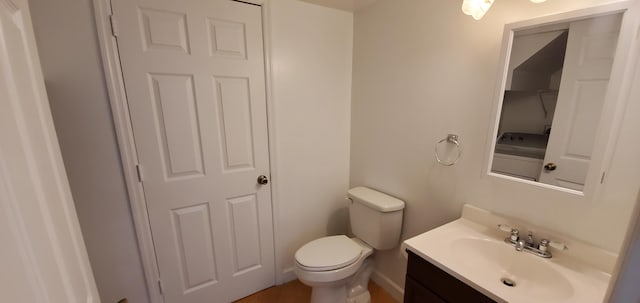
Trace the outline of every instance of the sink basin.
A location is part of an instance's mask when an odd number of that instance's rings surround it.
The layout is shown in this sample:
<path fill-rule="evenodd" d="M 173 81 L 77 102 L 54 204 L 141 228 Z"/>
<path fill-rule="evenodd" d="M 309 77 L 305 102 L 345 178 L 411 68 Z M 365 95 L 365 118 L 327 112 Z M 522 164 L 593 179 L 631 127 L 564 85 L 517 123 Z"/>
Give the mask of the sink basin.
<path fill-rule="evenodd" d="M 511 222 L 509 218 L 505 218 L 466 204 L 461 218 L 437 228 L 414 237 L 403 242 L 404 249 L 407 249 L 488 297 L 498 302 L 537 303 L 600 303 L 604 300 L 616 255 L 575 240 L 563 239 L 570 248 L 565 251 L 552 250 L 553 257 L 549 259 L 539 257 L 529 253 L 516 251 L 514 247 L 503 241 L 507 234 L 500 231 L 496 225 Z M 529 226 L 543 235 L 554 235 L 553 231 L 544 233 L 543 227 Z"/>
<path fill-rule="evenodd" d="M 556 301 L 563 301 L 572 296 L 574 290 L 571 284 L 565 276 L 553 267 L 549 261 L 523 252 L 519 252 L 504 242 L 489 239 L 467 238 L 457 238 L 450 243 L 452 254 L 471 270 L 483 272 L 498 285 L 502 284 L 506 288 L 512 288 L 516 291 L 525 292 L 543 302 Z"/>

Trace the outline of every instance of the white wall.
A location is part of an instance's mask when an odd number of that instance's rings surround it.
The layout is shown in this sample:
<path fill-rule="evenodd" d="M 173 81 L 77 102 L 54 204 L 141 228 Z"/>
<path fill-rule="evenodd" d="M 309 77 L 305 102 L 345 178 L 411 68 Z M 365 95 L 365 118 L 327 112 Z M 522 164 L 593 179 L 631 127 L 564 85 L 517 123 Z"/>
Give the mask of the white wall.
<path fill-rule="evenodd" d="M 539 5 L 526 1 L 497 1 L 482 20 L 476 21 L 460 12 L 461 1 L 439 1 L 381 0 L 372 6 L 356 13 L 354 18 L 354 66 L 352 110 L 351 186 L 364 185 L 379 189 L 407 201 L 403 238 L 411 237 L 459 217 L 462 204 L 469 203 L 496 212 L 517 217 L 613 251 L 618 250 L 623 238 L 640 179 L 640 143 L 634 135 L 640 127 L 640 105 L 637 98 L 629 105 L 615 156 L 601 200 L 590 203 L 583 202 L 573 196 L 526 185 L 482 176 L 495 86 L 497 79 L 499 55 L 504 24 L 551 13 L 570 10 L 607 1 L 589 0 L 548 1 Z M 464 151 L 461 161 L 452 168 L 435 164 L 433 153 L 434 144 L 449 133 L 459 133 Z M 397 249 L 376 254 L 377 271 L 401 288 L 404 284 L 405 262 Z"/>
<path fill-rule="evenodd" d="M 116 302 L 125 296 L 131 302 L 147 302 L 148 300 L 135 234 L 114 131 L 96 35 L 91 0 L 29 0 L 35 33 L 54 121 L 82 231 L 102 302 Z"/>
<path fill-rule="evenodd" d="M 640 278 L 640 194 L 639 192 L 636 208 L 633 214 L 635 220 L 634 224 L 630 225 L 628 230 L 627 239 L 624 246 L 621 251 L 621 257 L 625 258 L 618 260 L 618 275 L 615 279 L 615 287 L 609 290 L 612 291 L 609 302 L 621 303 L 634 302 L 640 302 L 640 288 L 638 288 L 638 282 Z M 640 90 L 640 85 L 635 86 Z"/>
<path fill-rule="evenodd" d="M 617 269 L 619 272 L 615 282 L 615 287 L 611 289 L 612 295 L 610 302 L 618 303 L 635 302 L 640 302 L 640 289 L 637 284 L 640 279 L 640 192 L 639 192 L 634 210 L 629 212 L 631 215 L 631 221 L 628 227 L 626 237 L 620 253 L 623 259 L 618 260 Z M 633 85 L 630 97 L 636 99 L 634 103 L 630 108 L 633 109 L 635 114 L 629 119 L 637 119 L 638 113 L 640 107 L 637 100 L 640 95 L 640 45 L 637 45 L 636 51 L 639 56 L 635 64 L 635 70 L 632 81 Z M 632 139 L 631 135 L 627 135 L 627 137 L 621 139 Z M 632 129 L 627 132 L 632 132 Z"/>
<path fill-rule="evenodd" d="M 347 229 L 348 215 L 345 197 L 349 182 L 349 166 L 353 24 L 353 14 L 346 12 L 294 0 L 274 0 L 271 9 L 273 93 L 276 138 L 272 138 L 276 148 L 275 178 L 276 267 L 286 273 L 278 272 L 279 280 L 284 281 L 294 278 L 291 271 L 294 265 L 293 256 L 296 250 L 306 242 L 325 235 L 345 233 Z"/>
<path fill-rule="evenodd" d="M 277 272 L 279 281 L 292 280 L 293 252 L 304 243 L 320 236 L 346 232 L 347 215 L 344 197 L 349 183 L 350 114 L 353 14 L 293 0 L 274 0 L 270 13 L 272 26 L 273 110 L 276 137 L 270 139 L 277 153 L 273 176 L 276 234 Z M 98 46 L 91 0 L 62 0 L 53 2 L 45 0 L 30 0 L 37 40 L 57 132 L 83 232 L 102 302 L 114 302 L 125 296 L 131 302 L 148 302 L 137 244 L 118 152 Z"/>

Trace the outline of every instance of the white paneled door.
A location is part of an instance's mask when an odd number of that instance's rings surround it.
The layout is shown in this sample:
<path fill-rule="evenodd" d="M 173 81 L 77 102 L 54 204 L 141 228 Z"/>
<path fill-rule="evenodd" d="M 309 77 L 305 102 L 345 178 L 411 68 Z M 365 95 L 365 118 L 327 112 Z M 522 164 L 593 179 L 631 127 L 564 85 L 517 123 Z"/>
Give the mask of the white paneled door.
<path fill-rule="evenodd" d="M 0 302 L 41 303 L 75 302 L 80 303 L 100 302 L 87 256 L 57 140 L 40 68 L 27 0 L 0 0 L 0 272 Z"/>
<path fill-rule="evenodd" d="M 590 164 L 597 132 L 608 86 L 621 24 L 622 14 L 587 19 L 571 23 L 570 27 L 560 88 L 550 136 L 544 162 L 544 167 L 540 176 L 541 182 L 582 191 Z"/>
<path fill-rule="evenodd" d="M 165 302 L 182 303 L 229 302 L 274 284 L 274 252 L 270 185 L 258 182 L 259 175 L 269 176 L 265 81 L 261 10 L 260 6 L 228 0 L 112 0 L 116 35 L 137 151 L 141 167 L 141 175 Z"/>

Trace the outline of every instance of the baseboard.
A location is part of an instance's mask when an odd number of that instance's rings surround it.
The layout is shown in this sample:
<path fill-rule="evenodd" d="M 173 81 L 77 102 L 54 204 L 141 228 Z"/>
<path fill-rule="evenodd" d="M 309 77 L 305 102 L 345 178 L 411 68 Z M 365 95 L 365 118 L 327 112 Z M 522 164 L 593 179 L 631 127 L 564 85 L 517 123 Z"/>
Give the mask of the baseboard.
<path fill-rule="evenodd" d="M 297 279 L 297 278 L 294 272 L 294 267 L 284 269 L 281 273 L 280 276 L 277 280 L 277 284 L 280 285 L 294 280 Z"/>
<path fill-rule="evenodd" d="M 396 301 L 401 302 L 403 301 L 404 293 L 404 288 L 400 286 L 390 279 L 390 278 L 378 271 L 374 271 L 371 277 L 372 280 L 391 295 Z"/>

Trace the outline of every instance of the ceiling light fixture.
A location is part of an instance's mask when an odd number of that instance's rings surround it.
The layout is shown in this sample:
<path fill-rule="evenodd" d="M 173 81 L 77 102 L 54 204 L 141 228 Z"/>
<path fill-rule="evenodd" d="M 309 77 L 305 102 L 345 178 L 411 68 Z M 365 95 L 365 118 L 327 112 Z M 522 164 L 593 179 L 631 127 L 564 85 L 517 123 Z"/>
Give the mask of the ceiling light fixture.
<path fill-rule="evenodd" d="M 472 16 L 476 20 L 480 20 L 493 4 L 494 0 L 463 0 L 462 6 L 462 10 L 464 14 Z"/>
<path fill-rule="evenodd" d="M 490 8 L 495 0 L 463 0 L 462 6 L 462 10 L 464 14 L 472 16 L 476 20 L 480 20 Z M 530 0 L 531 2 L 536 3 L 541 3 L 547 0 Z"/>

